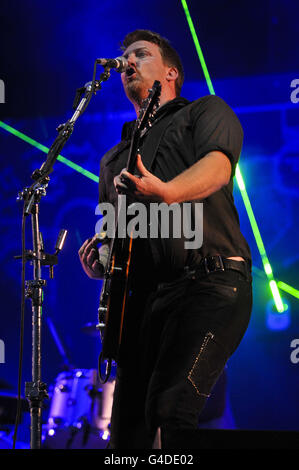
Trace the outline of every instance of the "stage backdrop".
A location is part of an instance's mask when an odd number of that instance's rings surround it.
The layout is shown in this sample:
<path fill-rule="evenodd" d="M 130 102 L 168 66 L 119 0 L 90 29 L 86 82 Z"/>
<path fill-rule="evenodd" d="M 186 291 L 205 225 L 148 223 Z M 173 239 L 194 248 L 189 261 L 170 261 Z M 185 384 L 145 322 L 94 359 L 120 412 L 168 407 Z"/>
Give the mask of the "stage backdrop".
<path fill-rule="evenodd" d="M 277 0 L 262 3 L 254 1 L 242 6 L 237 2 L 217 1 L 210 5 L 189 0 L 190 8 L 216 92 L 237 112 L 244 129 L 244 144 L 240 164 L 255 217 L 276 279 L 298 289 L 299 247 L 297 230 L 299 187 L 299 103 L 291 85 L 299 76 L 296 49 L 296 25 L 299 9 L 294 3 Z M 209 93 L 180 2 L 168 0 L 162 3 L 156 0 L 146 5 L 138 1 L 89 2 L 87 7 L 76 1 L 54 2 L 9 1 L 1 9 L 1 79 L 0 120 L 49 148 L 56 136 L 56 127 L 71 116 L 75 90 L 91 79 L 94 60 L 98 57 L 114 57 L 120 54 L 119 43 L 126 32 L 139 28 L 148 28 L 167 36 L 182 55 L 187 79 L 181 93 L 191 101 Z M 96 322 L 101 283 L 89 280 L 81 269 L 77 252 L 84 240 L 94 234 L 98 190 L 97 183 L 58 161 L 51 176 L 46 198 L 42 198 L 40 219 L 46 252 L 52 252 L 60 228 L 68 229 L 68 235 L 52 280 L 44 268 L 43 277 L 47 279 L 43 312 L 42 378 L 50 386 L 63 368 L 63 362 L 48 325 L 53 324 L 66 350 L 70 362 L 75 368 L 96 369 L 100 341 L 82 332 L 83 325 Z M 288 310 L 282 315 L 275 313 L 272 296 L 246 210 L 236 181 L 234 193 L 243 232 L 251 247 L 253 259 L 254 299 L 252 318 L 246 335 L 238 350 L 228 363 L 227 397 L 236 427 L 243 429 L 299 429 L 299 412 L 297 404 L 299 362 L 294 350 L 299 338 L 299 298 L 280 290 Z M 0 337 L 5 356 L 0 364 L 0 379 L 8 381 L 16 392 L 17 380 L 21 286 L 21 263 L 13 257 L 21 253 L 21 218 L 22 204 L 16 202 L 17 193 L 29 184 L 32 171 L 40 167 L 45 158 L 45 154 L 2 127 L 0 131 L 0 185 L 1 189 L 0 244 L 1 314 Z M 113 72 L 109 81 L 105 83 L 75 127 L 74 133 L 61 154 L 98 176 L 100 160 L 106 150 L 118 142 L 123 122 L 134 119 L 134 113 L 122 90 L 119 75 Z M 28 301 L 26 311 L 23 380 L 31 380 L 31 307 Z M 31 248 L 30 222 L 28 218 L 26 237 L 27 248 Z M 32 279 L 32 268 L 27 264 L 27 279 Z"/>

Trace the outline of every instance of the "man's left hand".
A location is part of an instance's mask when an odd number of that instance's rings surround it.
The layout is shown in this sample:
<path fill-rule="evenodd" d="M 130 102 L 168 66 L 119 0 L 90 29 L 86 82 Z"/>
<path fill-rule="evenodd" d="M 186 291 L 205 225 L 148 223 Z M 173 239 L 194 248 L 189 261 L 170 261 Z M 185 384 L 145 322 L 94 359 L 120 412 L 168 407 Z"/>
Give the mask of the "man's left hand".
<path fill-rule="evenodd" d="M 166 183 L 158 178 L 146 169 L 142 162 L 140 154 L 138 154 L 137 157 L 136 167 L 140 174 L 140 176 L 133 175 L 125 170 L 121 171 L 120 175 L 114 178 L 114 183 L 116 190 L 119 194 L 123 194 L 134 195 L 138 200 L 142 200 L 160 202 L 166 201 Z"/>

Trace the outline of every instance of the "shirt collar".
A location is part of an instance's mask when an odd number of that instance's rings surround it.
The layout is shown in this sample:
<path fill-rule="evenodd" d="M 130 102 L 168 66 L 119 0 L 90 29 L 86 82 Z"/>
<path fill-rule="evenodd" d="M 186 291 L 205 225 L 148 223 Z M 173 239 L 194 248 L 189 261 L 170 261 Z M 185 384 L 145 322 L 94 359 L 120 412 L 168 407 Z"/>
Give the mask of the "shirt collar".
<path fill-rule="evenodd" d="M 155 120 L 162 118 L 165 115 L 171 112 L 175 112 L 187 105 L 191 102 L 182 97 L 178 97 L 168 102 L 167 102 L 158 109 L 155 116 Z M 121 140 L 130 140 L 131 137 L 134 129 L 134 127 L 136 120 L 135 120 L 128 122 L 124 123 L 122 130 L 121 136 Z"/>

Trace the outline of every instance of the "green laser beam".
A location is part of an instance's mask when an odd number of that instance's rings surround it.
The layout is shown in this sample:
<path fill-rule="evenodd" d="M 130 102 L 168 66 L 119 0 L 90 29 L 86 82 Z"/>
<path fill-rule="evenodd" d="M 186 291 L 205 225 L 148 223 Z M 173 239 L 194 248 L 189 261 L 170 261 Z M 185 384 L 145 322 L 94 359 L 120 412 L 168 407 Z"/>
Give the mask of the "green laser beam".
<path fill-rule="evenodd" d="M 207 84 L 210 94 L 216 95 L 213 86 L 203 54 L 198 38 L 192 19 L 186 2 L 185 0 L 181 0 L 182 4 L 186 17 L 189 27 L 195 46 L 203 71 Z"/>
<path fill-rule="evenodd" d="M 299 299 L 299 290 L 294 288 L 291 286 L 287 284 L 282 281 L 277 281 L 278 288 L 285 291 L 286 292 L 291 295 L 298 299 Z"/>
<path fill-rule="evenodd" d="M 236 178 L 241 194 L 249 219 L 257 245 L 262 261 L 265 272 L 268 278 L 270 289 L 278 312 L 284 312 L 285 308 L 280 295 L 278 285 L 274 278 L 273 273 L 261 236 L 251 205 L 246 189 L 245 183 L 241 173 L 239 165 L 236 165 Z M 184 10 L 191 34 L 203 71 L 210 93 L 214 95 L 215 93 L 214 89 L 199 42 L 198 38 L 189 10 L 186 0 L 181 0 L 182 6 Z"/>
<path fill-rule="evenodd" d="M 279 289 L 298 299 L 299 299 L 299 290 L 295 288 L 284 282 L 277 279 L 276 281 Z M 259 277 L 268 277 L 265 272 L 265 271 L 253 265 L 252 270 L 255 275 Z"/>
<path fill-rule="evenodd" d="M 19 131 L 0 120 L 0 127 L 17 137 L 26 142 L 30 144 L 46 154 L 49 152 L 49 148 L 43 145 Z M 99 181 L 99 177 L 91 172 L 85 169 L 79 165 L 66 158 L 59 154 L 57 160 L 78 172 L 82 174 L 88 178 L 98 183 Z"/>

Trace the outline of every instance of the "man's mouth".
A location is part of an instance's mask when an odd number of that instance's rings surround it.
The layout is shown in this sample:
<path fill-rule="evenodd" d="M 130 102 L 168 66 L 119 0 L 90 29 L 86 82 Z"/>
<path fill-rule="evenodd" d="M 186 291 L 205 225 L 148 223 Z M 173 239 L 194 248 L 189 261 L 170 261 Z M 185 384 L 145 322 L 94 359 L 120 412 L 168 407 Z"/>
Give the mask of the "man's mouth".
<path fill-rule="evenodd" d="M 126 77 L 129 78 L 135 78 L 136 74 L 136 70 L 135 72 L 134 68 L 130 67 L 129 66 L 126 70 Z"/>

